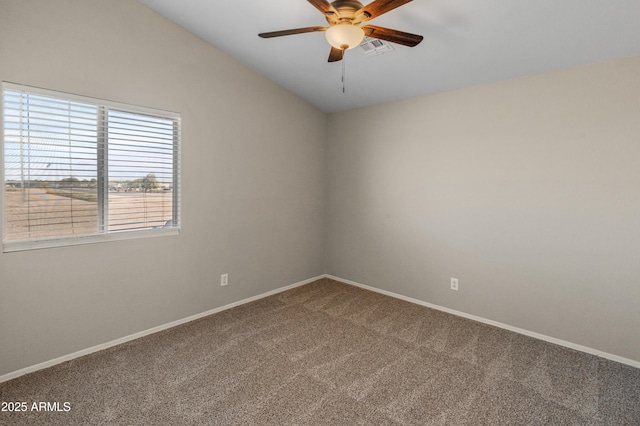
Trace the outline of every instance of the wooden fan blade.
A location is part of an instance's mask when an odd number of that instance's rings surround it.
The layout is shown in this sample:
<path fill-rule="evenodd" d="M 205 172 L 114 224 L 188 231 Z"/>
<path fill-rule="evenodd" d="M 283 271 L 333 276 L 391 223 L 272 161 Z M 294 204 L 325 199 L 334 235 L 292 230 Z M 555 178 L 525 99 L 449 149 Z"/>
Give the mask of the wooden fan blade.
<path fill-rule="evenodd" d="M 344 51 L 344 49 L 334 48 L 336 47 L 331 47 L 330 56 L 329 54 L 328 62 L 334 62 L 339 61 L 343 59 Z"/>
<path fill-rule="evenodd" d="M 362 26 L 366 36 L 404 45 L 409 47 L 413 47 L 419 44 L 423 40 L 423 36 L 400 31 L 371 25 Z"/>
<path fill-rule="evenodd" d="M 283 36 L 298 34 L 304 33 L 315 32 L 326 31 L 327 27 L 319 26 L 315 26 L 313 27 L 309 27 L 293 29 L 277 31 L 270 32 L 257 34 L 262 38 L 269 38 Z"/>
<path fill-rule="evenodd" d="M 365 13 L 365 18 L 359 21 L 367 21 L 377 17 L 398 7 L 408 3 L 413 0 L 376 0 L 363 7 L 355 13 L 355 17 Z"/>
<path fill-rule="evenodd" d="M 336 13 L 336 11 L 330 3 L 326 0 L 308 0 L 309 4 L 310 3 L 320 11 L 324 14 L 332 14 Z"/>

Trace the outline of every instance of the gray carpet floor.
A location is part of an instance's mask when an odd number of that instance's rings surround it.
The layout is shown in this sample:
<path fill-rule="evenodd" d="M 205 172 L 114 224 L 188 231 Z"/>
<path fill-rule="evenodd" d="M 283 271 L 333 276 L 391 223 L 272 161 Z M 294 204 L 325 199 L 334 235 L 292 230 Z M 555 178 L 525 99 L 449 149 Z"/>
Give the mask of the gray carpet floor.
<path fill-rule="evenodd" d="M 34 411 L 15 413 L 0 412 L 1 425 L 83 425 L 106 424 L 129 425 L 622 425 L 640 425 L 640 370 L 556 345 L 325 279 L 0 384 L 0 401 L 55 402 L 69 402 L 71 410 L 58 412 Z"/>

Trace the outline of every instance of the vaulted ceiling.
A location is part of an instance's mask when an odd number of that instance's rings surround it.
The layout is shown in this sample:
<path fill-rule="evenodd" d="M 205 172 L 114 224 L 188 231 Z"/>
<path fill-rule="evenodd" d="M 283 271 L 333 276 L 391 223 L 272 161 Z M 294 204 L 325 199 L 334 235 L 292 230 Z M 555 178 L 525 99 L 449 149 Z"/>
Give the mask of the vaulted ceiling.
<path fill-rule="evenodd" d="M 322 14 L 306 0 L 138 0 L 146 5 L 326 112 L 334 112 L 534 74 L 590 63 L 640 54 L 640 0 L 416 0 L 371 20 L 371 24 L 423 35 L 422 43 L 413 48 L 392 44 L 393 50 L 382 54 L 368 55 L 360 47 L 347 51 L 344 59 L 345 93 L 342 84 L 343 62 L 327 62 L 330 47 L 322 32 L 302 34 L 268 39 L 259 38 L 257 33 L 328 24 Z"/>

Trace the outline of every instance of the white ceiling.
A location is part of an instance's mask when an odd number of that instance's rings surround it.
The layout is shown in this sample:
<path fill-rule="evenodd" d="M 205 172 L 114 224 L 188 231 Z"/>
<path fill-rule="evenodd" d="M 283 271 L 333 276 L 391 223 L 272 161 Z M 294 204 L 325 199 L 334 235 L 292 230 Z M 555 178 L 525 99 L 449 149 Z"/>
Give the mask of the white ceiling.
<path fill-rule="evenodd" d="M 257 33 L 326 24 L 323 14 L 305 0 L 140 0 L 141 2 L 326 112 L 336 112 L 381 103 L 612 59 L 640 54 L 640 0 L 416 0 L 366 23 L 423 35 L 425 40 L 414 49 L 394 44 L 394 50 L 383 55 L 366 56 L 360 48 L 346 52 L 346 93 L 342 93 L 342 62 L 328 63 L 329 46 L 322 33 L 310 33 L 267 39 L 258 38 Z"/>

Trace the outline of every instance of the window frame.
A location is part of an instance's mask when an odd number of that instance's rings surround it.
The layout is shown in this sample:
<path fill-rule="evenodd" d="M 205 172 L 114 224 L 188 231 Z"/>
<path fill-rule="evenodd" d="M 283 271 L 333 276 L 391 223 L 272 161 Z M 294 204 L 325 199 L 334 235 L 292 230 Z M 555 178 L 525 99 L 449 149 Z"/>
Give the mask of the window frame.
<path fill-rule="evenodd" d="M 179 235 L 181 228 L 181 118 L 180 113 L 118 102 L 14 83 L 2 81 L 2 100 L 0 104 L 0 172 L 2 183 L 0 190 L 0 220 L 2 224 L 2 240 L 4 253 L 28 250 L 98 243 L 103 242 L 162 236 Z M 4 98 L 5 90 L 16 91 L 56 98 L 65 101 L 77 102 L 94 105 L 102 111 L 98 126 L 103 128 L 98 133 L 96 144 L 97 156 L 97 218 L 98 224 L 95 233 L 70 236 L 38 237 L 28 239 L 6 240 L 6 218 L 5 145 L 5 121 Z M 172 195 L 172 226 L 147 229 L 109 231 L 104 229 L 104 225 L 107 220 L 109 193 L 109 179 L 99 172 L 109 167 L 107 143 L 108 139 L 107 124 L 104 119 L 110 110 L 134 114 L 145 115 L 173 121 L 173 172 Z"/>

